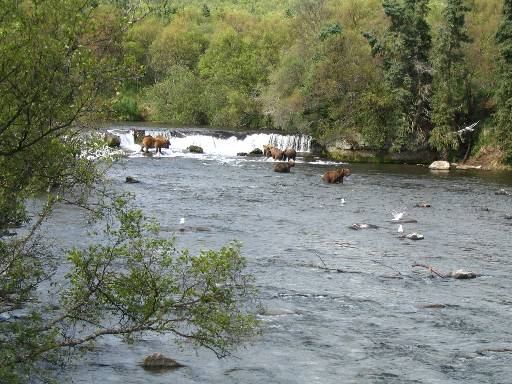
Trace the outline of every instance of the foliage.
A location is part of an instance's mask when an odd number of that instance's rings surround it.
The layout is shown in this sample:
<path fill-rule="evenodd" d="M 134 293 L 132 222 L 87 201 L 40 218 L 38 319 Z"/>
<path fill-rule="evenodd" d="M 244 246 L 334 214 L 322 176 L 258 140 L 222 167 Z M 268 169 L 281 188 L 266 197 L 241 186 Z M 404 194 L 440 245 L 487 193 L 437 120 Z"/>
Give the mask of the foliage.
<path fill-rule="evenodd" d="M 469 110 L 470 96 L 469 72 L 465 63 L 465 59 L 461 46 L 470 42 L 465 25 L 465 15 L 469 10 L 462 0 L 449 0 L 446 7 L 443 11 L 443 22 L 437 37 L 437 41 L 433 63 L 434 78 L 432 104 L 432 121 L 435 125 L 428 142 L 439 151 L 444 159 L 448 158 L 449 151 L 459 149 L 459 138 L 457 132 L 466 121 Z"/>
<path fill-rule="evenodd" d="M 173 66 L 168 69 L 166 78 L 148 89 L 146 100 L 148 104 L 148 108 L 152 108 L 151 113 L 153 120 L 184 124 L 199 125 L 207 123 L 202 103 L 202 85 L 197 75 L 191 69 L 181 66 Z"/>
<path fill-rule="evenodd" d="M 175 249 L 173 240 L 159 237 L 157 225 L 127 203 L 126 199 L 113 196 L 104 174 L 108 163 L 98 159 L 98 140 L 85 141 L 84 122 L 98 111 L 107 111 L 120 86 L 129 89 L 143 77 L 137 66 L 149 63 L 141 47 L 144 41 L 152 41 L 154 34 L 149 27 L 146 37 L 126 39 L 126 28 L 147 14 L 156 3 L 85 0 L 79 3 L 70 0 L 16 1 L 0 0 L 0 140 L 0 382 L 5 383 L 45 381 L 66 352 L 70 352 L 106 334 L 121 335 L 131 339 L 145 332 L 170 333 L 211 349 L 219 356 L 225 356 L 242 339 L 253 331 L 255 322 L 246 304 L 253 296 L 250 277 L 244 274 L 245 261 L 240 255 L 239 245 L 232 244 L 217 251 L 206 251 L 195 257 Z M 60 203 L 73 204 L 91 213 L 90 221 L 105 225 L 105 231 L 96 235 L 94 247 L 70 251 L 67 262 L 40 230 Z M 15 237 L 9 237 L 12 226 L 21 227 Z M 49 305 L 50 297 L 60 297 L 60 304 Z M 129 100 L 116 105 L 121 112 L 123 103 L 133 110 Z M 132 66 L 127 70 L 122 66 L 129 62 Z"/>
<path fill-rule="evenodd" d="M 499 45 L 498 68 L 497 67 L 499 79 L 497 94 L 497 102 L 496 125 L 497 131 L 501 139 L 501 146 L 505 149 L 508 162 L 512 160 L 512 62 L 512 1 L 505 0 L 503 6 L 503 16 L 502 21 L 496 34 L 496 40 Z"/>
<path fill-rule="evenodd" d="M 385 14 L 389 19 L 390 23 L 381 40 L 369 33 L 365 34 L 372 48 L 372 53 L 381 57 L 385 79 L 398 102 L 401 119 L 393 146 L 398 150 L 409 147 L 414 148 L 422 145 L 425 141 L 427 134 L 431 127 L 429 118 L 430 108 L 429 102 L 430 98 L 432 77 L 429 61 L 429 53 L 432 45 L 430 27 L 426 19 L 428 12 L 428 0 L 383 0 L 383 7 Z"/>

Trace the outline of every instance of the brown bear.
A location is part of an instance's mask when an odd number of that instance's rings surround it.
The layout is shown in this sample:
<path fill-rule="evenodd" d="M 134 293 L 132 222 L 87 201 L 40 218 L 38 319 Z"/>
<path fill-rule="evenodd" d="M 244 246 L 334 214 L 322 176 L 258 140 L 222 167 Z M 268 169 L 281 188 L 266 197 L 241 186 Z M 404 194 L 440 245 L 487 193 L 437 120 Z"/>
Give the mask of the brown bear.
<path fill-rule="evenodd" d="M 273 146 L 270 150 L 272 158 L 275 160 L 283 160 L 284 155 L 284 151 L 281 150 L 281 149 L 274 147 Z"/>
<path fill-rule="evenodd" d="M 343 183 L 343 180 L 344 176 L 347 176 L 351 174 L 351 173 L 350 169 L 346 168 L 340 168 L 334 171 L 326 171 L 322 177 L 323 180 L 328 183 Z"/>
<path fill-rule="evenodd" d="M 296 151 L 295 149 L 291 148 L 286 148 L 284 151 L 284 156 L 283 160 L 291 160 L 295 161 L 297 152 Z"/>
<path fill-rule="evenodd" d="M 263 155 L 266 157 L 271 157 L 271 149 L 275 147 L 274 146 L 270 144 L 266 144 L 268 145 L 263 145 Z"/>
<path fill-rule="evenodd" d="M 146 150 L 146 152 L 148 152 L 150 147 L 151 148 L 156 148 L 155 154 L 156 153 L 162 153 L 161 149 L 164 148 L 168 149 L 170 145 L 170 141 L 164 137 L 162 136 L 158 136 L 154 138 L 150 135 L 146 136 L 144 136 L 141 146 L 141 151 L 144 151 L 144 147 Z"/>
<path fill-rule="evenodd" d="M 295 165 L 293 161 L 289 159 L 288 163 L 279 163 L 275 164 L 274 169 L 275 172 L 285 173 L 289 173 L 290 172 L 290 168 L 294 166 Z"/>

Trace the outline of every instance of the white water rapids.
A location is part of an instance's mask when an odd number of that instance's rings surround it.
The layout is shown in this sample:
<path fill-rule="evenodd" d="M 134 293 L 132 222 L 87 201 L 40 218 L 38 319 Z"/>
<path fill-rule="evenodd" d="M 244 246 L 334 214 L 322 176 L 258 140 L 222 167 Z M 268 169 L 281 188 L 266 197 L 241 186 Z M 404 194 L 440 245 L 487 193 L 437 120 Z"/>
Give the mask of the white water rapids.
<path fill-rule="evenodd" d="M 298 152 L 310 152 L 310 147 L 311 137 L 306 135 L 284 135 L 272 133 L 252 133 L 244 135 L 230 135 L 225 132 L 219 134 L 214 132 L 210 134 L 193 131 L 189 132 L 185 131 L 167 130 L 146 130 L 144 134 L 154 136 L 164 136 L 170 140 L 170 149 L 162 149 L 162 157 L 181 157 L 189 155 L 195 157 L 201 156 L 196 154 L 189 153 L 187 149 L 192 145 L 201 147 L 204 153 L 203 156 L 210 158 L 221 158 L 237 156 L 238 153 L 249 153 L 257 148 L 263 149 L 263 145 L 270 144 L 282 149 L 287 148 L 293 148 Z M 109 129 L 110 132 L 120 137 L 121 141 L 121 148 L 131 153 L 131 156 L 141 156 L 140 145 L 135 143 L 133 130 Z"/>

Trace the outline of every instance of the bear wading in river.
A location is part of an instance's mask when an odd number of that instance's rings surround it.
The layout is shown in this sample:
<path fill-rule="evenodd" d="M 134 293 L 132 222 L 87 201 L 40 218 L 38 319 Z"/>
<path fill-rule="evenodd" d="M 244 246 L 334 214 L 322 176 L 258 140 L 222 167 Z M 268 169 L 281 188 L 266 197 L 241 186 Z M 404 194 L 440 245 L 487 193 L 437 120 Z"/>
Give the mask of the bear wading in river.
<path fill-rule="evenodd" d="M 295 149 L 291 148 L 286 148 L 283 153 L 284 157 L 283 159 L 284 161 L 288 160 L 292 160 L 295 161 L 297 153 Z"/>
<path fill-rule="evenodd" d="M 162 153 L 161 149 L 164 148 L 168 149 L 170 145 L 170 141 L 164 137 L 160 136 L 158 136 L 154 138 L 150 135 L 146 136 L 144 136 L 141 146 L 141 151 L 144 151 L 144 147 L 147 150 L 144 152 L 148 152 L 150 147 L 151 148 L 156 148 L 155 154 L 156 153 Z"/>
<path fill-rule="evenodd" d="M 289 173 L 292 166 L 293 167 L 295 165 L 293 161 L 289 159 L 288 163 L 279 163 L 275 164 L 274 169 L 275 172 L 285 173 Z"/>
<path fill-rule="evenodd" d="M 328 183 L 343 183 L 343 178 L 346 176 L 350 175 L 351 171 L 347 168 L 339 168 L 341 169 L 326 171 L 322 177 L 323 180 Z"/>

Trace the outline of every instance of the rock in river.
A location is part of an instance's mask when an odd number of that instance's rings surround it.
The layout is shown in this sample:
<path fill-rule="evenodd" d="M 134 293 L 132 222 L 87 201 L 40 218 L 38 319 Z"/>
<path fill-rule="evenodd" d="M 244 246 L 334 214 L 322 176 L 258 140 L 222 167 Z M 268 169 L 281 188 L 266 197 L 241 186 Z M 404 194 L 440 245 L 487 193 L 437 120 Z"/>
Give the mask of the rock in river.
<path fill-rule="evenodd" d="M 199 146 L 193 145 L 192 145 L 187 148 L 189 152 L 194 153 L 203 153 L 203 148 Z"/>
<path fill-rule="evenodd" d="M 125 183 L 139 183 L 139 180 L 138 180 L 131 176 L 127 176 L 125 180 Z"/>
<path fill-rule="evenodd" d="M 144 369 L 151 370 L 159 370 L 157 371 L 164 370 L 173 369 L 183 367 L 185 366 L 172 359 L 167 357 L 161 353 L 156 352 L 150 355 L 145 358 L 141 364 Z"/>
<path fill-rule="evenodd" d="M 476 273 L 469 271 L 467 271 L 460 269 L 450 273 L 449 276 L 450 276 L 455 279 L 473 279 L 477 277 L 478 276 Z"/>
<path fill-rule="evenodd" d="M 430 164 L 429 169 L 434 170 L 449 170 L 450 168 L 450 163 L 446 161 L 434 161 L 434 162 Z"/>
<path fill-rule="evenodd" d="M 375 229 L 380 228 L 376 225 L 364 223 L 355 223 L 348 227 L 351 229 L 357 230 L 366 229 Z"/>
<path fill-rule="evenodd" d="M 105 132 L 104 138 L 106 145 L 111 148 L 116 148 L 120 147 L 121 142 L 120 137 L 109 132 L 107 132 L 106 134 Z"/>

